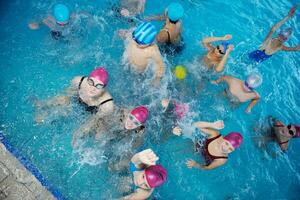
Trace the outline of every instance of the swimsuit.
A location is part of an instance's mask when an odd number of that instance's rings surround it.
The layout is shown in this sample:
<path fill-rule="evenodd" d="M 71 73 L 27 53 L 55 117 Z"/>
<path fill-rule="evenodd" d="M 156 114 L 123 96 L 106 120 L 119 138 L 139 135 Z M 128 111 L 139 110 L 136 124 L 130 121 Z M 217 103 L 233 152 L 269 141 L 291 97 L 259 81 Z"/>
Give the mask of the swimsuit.
<path fill-rule="evenodd" d="M 235 104 L 241 103 L 240 102 L 239 98 L 238 98 L 230 92 L 229 88 L 225 88 L 224 91 L 224 92 L 228 97 L 230 101 L 231 102 Z"/>
<path fill-rule="evenodd" d="M 97 113 L 99 109 L 100 106 L 108 102 L 113 101 L 113 99 L 112 98 L 105 100 L 102 102 L 97 106 L 90 106 L 87 104 L 78 96 L 78 100 L 79 104 L 83 106 L 87 112 L 89 112 L 93 114 Z M 82 81 L 87 77 L 83 76 L 80 81 L 78 86 L 78 90 L 82 89 L 81 88 Z"/>
<path fill-rule="evenodd" d="M 205 159 L 207 165 L 208 165 L 214 161 L 216 159 L 228 159 L 228 157 L 226 156 L 215 156 L 209 153 L 208 147 L 211 142 L 221 137 L 220 133 L 219 135 L 216 136 L 212 138 L 206 140 L 203 147 L 201 147 L 200 143 L 199 145 L 199 140 L 196 144 L 196 148 L 199 152 L 199 149 L 201 149 L 201 153 Z"/>
<path fill-rule="evenodd" d="M 61 38 L 64 38 L 64 36 L 63 36 L 61 31 L 54 30 L 50 30 L 52 31 L 50 32 L 53 39 L 58 40 Z"/>
<path fill-rule="evenodd" d="M 265 53 L 265 50 L 256 50 L 254 51 L 249 54 L 249 58 L 257 62 L 261 62 L 271 57 L 273 55 L 269 55 Z"/>
<path fill-rule="evenodd" d="M 130 162 L 130 171 L 133 175 L 133 172 L 138 171 L 143 171 L 143 169 L 137 168 L 133 162 L 131 160 Z"/>
<path fill-rule="evenodd" d="M 162 30 L 166 31 L 166 32 L 168 36 L 168 41 L 163 44 L 159 44 L 160 48 L 162 51 L 162 52 L 172 56 L 174 56 L 180 53 L 185 47 L 182 37 L 180 41 L 176 43 L 172 43 L 171 40 L 170 32 L 169 32 L 168 28 L 165 28 Z"/>

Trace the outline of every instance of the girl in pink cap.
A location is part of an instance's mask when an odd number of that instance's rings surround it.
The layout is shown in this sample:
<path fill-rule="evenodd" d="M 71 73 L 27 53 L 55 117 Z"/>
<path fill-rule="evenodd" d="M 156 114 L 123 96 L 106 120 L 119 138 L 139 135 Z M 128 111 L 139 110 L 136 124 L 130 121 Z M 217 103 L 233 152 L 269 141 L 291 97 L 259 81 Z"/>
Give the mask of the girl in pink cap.
<path fill-rule="evenodd" d="M 237 132 L 232 132 L 226 135 L 227 136 L 222 136 L 217 130 L 224 129 L 224 122 L 221 120 L 212 123 L 206 122 L 201 121 L 194 123 L 194 126 L 200 129 L 204 133 L 209 137 L 207 139 L 203 145 L 198 141 L 195 146 L 197 152 L 201 153 L 205 159 L 206 163 L 204 164 L 200 164 L 195 161 L 191 159 L 187 161 L 186 165 L 190 168 L 197 168 L 206 170 L 210 170 L 216 168 L 225 164 L 228 158 L 228 154 L 235 150 L 241 145 L 243 138 L 241 134 Z M 179 132 L 181 131 L 179 128 L 175 131 Z"/>
<path fill-rule="evenodd" d="M 161 165 L 156 164 L 157 160 L 159 159 L 155 153 L 151 149 L 147 149 L 134 155 L 131 160 L 130 165 L 130 171 L 133 176 L 134 192 L 124 197 L 120 198 L 121 200 L 128 199 L 132 199 L 143 200 L 149 198 L 153 192 L 154 188 L 158 187 L 162 185 L 166 182 L 167 178 L 167 170 Z"/>
<path fill-rule="evenodd" d="M 73 99 L 81 105 L 83 109 L 92 114 L 90 118 L 77 132 L 86 133 L 93 125 L 99 121 L 99 118 L 104 118 L 104 116 L 109 115 L 113 112 L 114 106 L 112 97 L 109 93 L 105 88 L 108 82 L 108 74 L 105 68 L 101 67 L 98 67 L 91 72 L 89 76 L 78 76 L 73 79 L 70 86 L 67 90 L 65 95 L 57 96 L 47 101 L 37 103 L 38 109 L 41 110 L 46 107 L 51 108 L 54 106 L 66 106 L 71 104 L 71 100 Z M 47 117 L 47 112 L 39 113 L 36 118 L 36 122 L 40 123 L 44 121 L 45 117 Z"/>
<path fill-rule="evenodd" d="M 109 171 L 122 171 L 126 170 L 131 157 L 137 150 L 143 146 L 145 137 L 145 124 L 148 118 L 149 114 L 148 108 L 144 106 L 139 106 L 132 109 L 121 109 L 117 112 L 117 116 L 113 122 L 113 123 L 106 127 L 100 127 L 96 131 L 97 133 L 96 137 L 98 139 L 104 135 L 103 133 L 109 133 L 111 139 L 105 144 L 108 146 L 106 156 L 110 158 L 109 163 Z M 126 148 L 119 148 L 124 147 Z M 113 151 L 110 150 L 113 149 Z"/>
<path fill-rule="evenodd" d="M 96 139 L 100 139 L 104 133 L 110 133 L 113 139 L 111 139 L 110 143 L 110 150 L 112 145 L 111 143 L 117 143 L 117 145 L 128 143 L 127 140 L 131 141 L 131 147 L 135 149 L 136 148 L 142 145 L 144 139 L 145 123 L 148 118 L 149 112 L 146 106 L 139 106 L 131 110 L 127 109 L 119 109 L 114 113 L 116 114 L 110 118 L 114 118 L 107 123 L 91 127 L 88 131 L 92 131 L 96 132 Z M 75 148 L 77 141 L 78 137 L 83 134 L 80 133 L 73 136 L 72 144 Z"/>

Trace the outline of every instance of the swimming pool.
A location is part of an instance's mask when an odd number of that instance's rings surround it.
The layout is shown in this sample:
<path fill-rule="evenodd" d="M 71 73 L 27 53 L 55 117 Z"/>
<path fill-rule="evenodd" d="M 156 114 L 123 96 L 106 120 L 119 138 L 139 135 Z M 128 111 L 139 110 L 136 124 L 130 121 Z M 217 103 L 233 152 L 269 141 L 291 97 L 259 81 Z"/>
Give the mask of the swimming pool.
<path fill-rule="evenodd" d="M 92 1 L 82 0 L 73 0 L 66 3 L 72 10 L 89 12 L 95 16 L 91 18 L 81 17 L 76 23 L 75 35 L 69 43 L 58 43 L 51 38 L 46 27 L 34 32 L 28 29 L 27 24 L 32 20 L 41 19 L 57 1 L 1 1 L 0 62 L 1 78 L 0 83 L 1 129 L 12 144 L 39 169 L 44 176 L 68 199 L 112 199 L 122 195 L 118 191 L 120 175 L 108 172 L 107 161 L 100 144 L 91 141 L 75 152 L 71 146 L 72 133 L 87 116 L 79 112 L 73 112 L 71 116 L 57 118 L 54 113 L 51 120 L 42 125 L 33 124 L 34 110 L 32 103 L 36 99 L 45 99 L 61 92 L 75 75 L 88 73 L 99 64 L 106 66 L 110 75 L 109 90 L 114 97 L 116 104 L 123 106 L 148 105 L 151 110 L 145 147 L 153 149 L 160 156 L 160 162 L 169 170 L 168 182 L 154 192 L 151 199 L 300 199 L 300 157 L 298 151 L 300 140 L 292 140 L 288 153 L 274 158 L 270 155 L 259 151 L 253 143 L 253 127 L 264 122 L 267 115 L 274 115 L 285 121 L 299 123 L 300 89 L 299 53 L 280 53 L 259 65 L 249 64 L 246 58 L 247 53 L 257 48 L 267 33 L 270 27 L 284 16 L 296 1 L 247 0 L 216 0 L 210 1 L 196 0 L 180 1 L 185 9 L 183 37 L 186 43 L 186 49 L 175 58 L 165 57 L 167 68 L 166 76 L 160 90 L 152 87 L 149 78 L 151 74 L 136 77 L 121 64 L 124 47 L 123 41 L 119 39 L 115 31 L 120 28 L 126 28 L 132 26 L 114 17 L 111 8 L 113 1 L 105 0 Z M 240 149 L 233 153 L 227 165 L 211 171 L 190 170 L 184 165 L 187 158 L 199 160 L 199 156 L 193 153 L 192 143 L 190 139 L 171 135 L 167 140 L 160 140 L 162 134 L 172 134 L 161 131 L 163 123 L 160 118 L 160 99 L 169 95 L 189 103 L 194 112 L 192 120 L 209 120 L 224 119 L 225 125 L 224 134 L 230 131 L 241 131 L 245 139 Z M 200 57 L 205 51 L 200 45 L 201 38 L 210 35 L 220 36 L 232 33 L 235 46 L 224 72 L 243 79 L 249 72 L 258 71 L 263 75 L 264 83 L 258 90 L 262 97 L 258 105 L 254 107 L 250 115 L 244 113 L 246 104 L 232 110 L 227 100 L 221 96 L 222 88 L 211 85 L 209 81 L 217 76 L 201 67 Z M 152 0 L 147 2 L 145 14 L 162 13 L 171 0 L 162 1 Z M 189 75 L 185 81 L 179 82 L 172 77 L 171 71 L 176 64 L 186 65 Z M 284 26 L 294 26 L 294 34 L 287 45 L 295 45 L 299 43 L 299 9 L 295 17 Z M 184 127 L 191 121 L 191 117 L 184 122 Z M 153 23 L 159 28 L 163 24 Z M 188 135 L 192 130 L 184 130 Z M 279 151 L 274 145 L 274 151 Z"/>

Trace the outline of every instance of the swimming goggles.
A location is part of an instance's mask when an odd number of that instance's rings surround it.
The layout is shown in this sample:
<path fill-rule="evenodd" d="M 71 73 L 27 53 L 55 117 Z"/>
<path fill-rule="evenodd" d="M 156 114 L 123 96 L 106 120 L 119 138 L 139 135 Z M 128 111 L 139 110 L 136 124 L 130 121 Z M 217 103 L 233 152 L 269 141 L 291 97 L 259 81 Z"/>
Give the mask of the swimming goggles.
<path fill-rule="evenodd" d="M 225 54 L 220 48 L 219 44 L 217 47 L 216 47 L 219 53 L 223 55 Z"/>
<path fill-rule="evenodd" d="M 130 121 L 131 120 L 135 126 L 141 126 L 142 124 L 130 113 L 128 117 Z"/>
<path fill-rule="evenodd" d="M 292 125 L 288 125 L 287 127 L 289 131 L 289 134 L 292 136 L 296 135 L 294 134 L 296 133 L 292 130 L 291 129 Z"/>
<path fill-rule="evenodd" d="M 104 88 L 104 85 L 102 84 L 96 84 L 96 86 L 94 82 L 89 76 L 87 80 L 87 81 L 90 86 L 94 86 L 96 88 L 100 90 L 100 89 Z"/>

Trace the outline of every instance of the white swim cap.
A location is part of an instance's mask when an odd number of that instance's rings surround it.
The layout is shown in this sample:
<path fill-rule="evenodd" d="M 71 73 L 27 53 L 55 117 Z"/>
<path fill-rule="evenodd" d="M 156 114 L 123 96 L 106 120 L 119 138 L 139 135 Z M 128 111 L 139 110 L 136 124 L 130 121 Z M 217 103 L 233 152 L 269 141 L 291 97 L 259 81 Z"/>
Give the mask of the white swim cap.
<path fill-rule="evenodd" d="M 251 73 L 247 78 L 245 82 L 245 84 L 250 90 L 254 90 L 252 89 L 256 88 L 262 84 L 262 78 L 260 74 L 258 73 Z"/>

